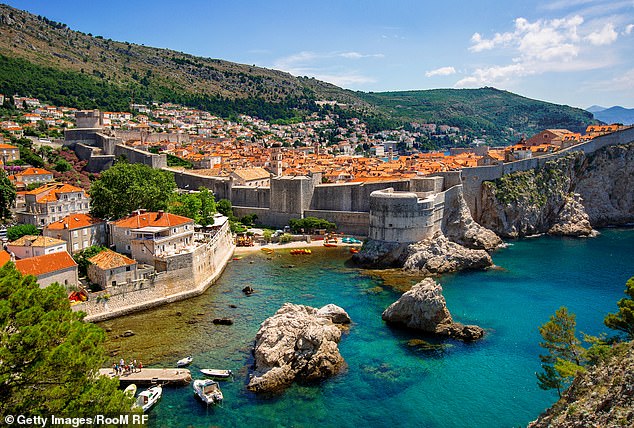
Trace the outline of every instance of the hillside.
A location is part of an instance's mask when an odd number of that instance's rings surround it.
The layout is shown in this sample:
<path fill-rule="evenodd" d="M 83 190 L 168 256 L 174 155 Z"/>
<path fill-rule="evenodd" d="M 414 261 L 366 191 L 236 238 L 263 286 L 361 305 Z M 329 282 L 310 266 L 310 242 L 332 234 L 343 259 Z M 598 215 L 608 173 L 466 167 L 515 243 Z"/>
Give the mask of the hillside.
<path fill-rule="evenodd" d="M 596 119 L 608 124 L 616 123 L 620 123 L 625 125 L 629 125 L 634 124 L 634 109 L 629 109 L 619 106 L 614 106 L 609 108 L 605 108 L 597 111 L 593 111 L 594 116 Z"/>
<path fill-rule="evenodd" d="M 446 89 L 358 94 L 370 103 L 381 107 L 388 113 L 396 118 L 409 121 L 411 120 L 446 124 L 470 131 L 478 136 L 484 131 L 487 135 L 511 141 L 517 140 L 521 134 L 529 136 L 543 129 L 550 128 L 565 128 L 575 132 L 583 132 L 588 125 L 594 123 L 592 114 L 581 109 L 534 100 L 493 88 L 483 88 L 479 89 Z"/>
<path fill-rule="evenodd" d="M 284 72 L 215 59 L 198 57 L 180 52 L 115 41 L 69 29 L 66 25 L 0 4 L 0 93 L 28 95 L 55 104 L 83 108 L 100 108 L 108 110 L 127 110 L 130 102 L 172 102 L 205 110 L 223 117 L 243 113 L 269 120 L 301 116 L 319 109 L 314 101 L 323 99 L 336 101 L 351 106 L 353 111 L 339 111 L 343 117 L 359 116 L 374 130 L 398 126 L 407 121 L 428 122 L 457 126 L 473 136 L 491 137 L 497 143 L 516 141 L 523 134 L 530 135 L 544 128 L 568 128 L 577 132 L 592 122 L 592 115 L 585 111 L 529 99 L 511 93 L 490 88 L 467 90 L 449 89 L 403 92 L 368 93 L 350 91 L 313 78 L 296 77 Z"/>

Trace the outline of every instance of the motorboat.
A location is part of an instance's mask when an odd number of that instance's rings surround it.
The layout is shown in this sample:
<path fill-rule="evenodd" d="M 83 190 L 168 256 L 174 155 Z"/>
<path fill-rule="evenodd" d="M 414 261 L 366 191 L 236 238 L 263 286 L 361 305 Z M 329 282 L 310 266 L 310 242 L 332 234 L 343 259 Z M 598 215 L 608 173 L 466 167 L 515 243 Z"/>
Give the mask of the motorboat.
<path fill-rule="evenodd" d="M 133 399 L 136 394 L 137 390 L 137 386 L 134 384 L 129 384 L 124 390 L 124 394 L 129 397 Z"/>
<path fill-rule="evenodd" d="M 205 375 L 211 377 L 219 379 L 227 379 L 233 377 L 233 374 L 231 370 L 213 369 L 201 369 L 200 372 Z"/>
<path fill-rule="evenodd" d="M 208 405 L 213 404 L 218 404 L 222 403 L 223 395 L 221 390 L 217 381 L 210 379 L 203 380 L 195 380 L 193 384 L 193 388 L 195 393 L 204 403 Z"/>
<path fill-rule="evenodd" d="M 186 357 L 181 359 L 177 361 L 176 366 L 179 367 L 184 367 L 188 365 L 193 361 L 193 357 L 192 356 L 188 356 Z"/>
<path fill-rule="evenodd" d="M 155 405 L 157 401 L 161 398 L 162 394 L 162 386 L 154 386 L 140 393 L 137 398 L 136 405 L 137 407 L 141 407 L 144 413 L 148 411 L 151 407 Z"/>

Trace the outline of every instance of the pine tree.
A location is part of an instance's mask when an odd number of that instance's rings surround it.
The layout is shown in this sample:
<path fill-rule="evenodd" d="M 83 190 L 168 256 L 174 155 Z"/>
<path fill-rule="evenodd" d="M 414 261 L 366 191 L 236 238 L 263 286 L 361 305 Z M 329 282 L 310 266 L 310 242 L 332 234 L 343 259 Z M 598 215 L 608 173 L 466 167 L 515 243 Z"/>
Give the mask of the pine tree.
<path fill-rule="evenodd" d="M 569 378 L 579 371 L 583 370 L 581 366 L 582 355 L 584 350 L 580 345 L 580 341 L 576 336 L 576 322 L 574 314 L 569 314 L 566 307 L 561 307 L 551 316 L 549 321 L 542 325 L 539 330 L 543 340 L 539 345 L 549 353 L 539 356 L 544 372 L 537 374 L 539 388 L 545 389 L 556 389 L 561 395 L 561 389 Z"/>
<path fill-rule="evenodd" d="M 67 417 L 78 417 L 101 414 L 113 416 L 130 411 L 132 399 L 125 397 L 122 391 L 118 390 L 118 380 L 97 376 L 98 370 L 106 360 L 102 344 L 105 339 L 104 331 L 96 325 L 82 322 L 84 314 L 72 311 L 64 288 L 57 284 L 41 289 L 33 276 L 22 276 L 13 263 L 9 262 L 0 269 L 0 416 L 25 414 L 32 415 L 52 415 Z"/>
<path fill-rule="evenodd" d="M 634 276 L 627 281 L 625 292 L 629 297 L 620 299 L 617 303 L 619 310 L 617 313 L 609 313 L 604 320 L 604 323 L 607 327 L 626 333 L 628 340 L 634 340 Z"/>

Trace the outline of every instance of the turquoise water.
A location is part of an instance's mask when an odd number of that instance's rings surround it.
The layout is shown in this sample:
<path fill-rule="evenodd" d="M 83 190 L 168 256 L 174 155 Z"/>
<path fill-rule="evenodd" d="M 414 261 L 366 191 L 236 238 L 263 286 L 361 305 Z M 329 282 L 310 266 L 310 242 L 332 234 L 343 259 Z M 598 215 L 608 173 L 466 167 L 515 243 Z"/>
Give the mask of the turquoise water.
<path fill-rule="evenodd" d="M 634 275 L 634 230 L 609 229 L 593 240 L 546 237 L 517 241 L 492 255 L 499 269 L 441 277 L 449 310 L 457 321 L 478 324 L 489 331 L 484 340 L 471 344 L 430 338 L 414 333 L 385 327 L 380 313 L 401 294 L 344 263 L 349 256 L 342 248 L 317 250 L 307 257 L 278 254 L 270 261 L 260 252 L 230 263 L 219 282 L 201 297 L 105 324 L 115 334 L 131 327 L 137 334 L 131 338 L 110 340 L 109 347 L 131 357 L 143 359 L 145 365 L 172 366 L 177 359 L 193 353 L 192 374 L 205 367 L 233 369 L 237 374 L 235 381 L 221 384 L 225 397 L 224 407 L 207 409 L 193 397 L 191 387 L 165 387 L 163 399 L 150 413 L 152 426 L 179 427 L 198 426 L 249 427 L 374 427 L 397 426 L 436 427 L 510 427 L 524 425 L 556 400 L 556 393 L 537 388 L 535 374 L 539 369 L 540 337 L 537 329 L 563 304 L 577 315 L 578 330 L 594 335 L 607 330 L 601 324 L 605 313 L 616 310 L 616 301 L 623 296 L 625 280 Z M 318 385 L 295 386 L 275 397 L 259 397 L 245 390 L 253 340 L 261 322 L 275 312 L 285 301 L 319 307 L 331 302 L 343 307 L 355 323 L 340 341 L 340 350 L 348 365 L 347 371 Z M 410 339 L 422 339 L 440 345 L 428 350 L 408 345 Z M 212 318 L 228 316 L 236 322 L 231 326 L 213 326 Z M 250 284 L 257 292 L 248 298 L 240 290 Z M 291 262 L 295 268 L 282 267 Z"/>

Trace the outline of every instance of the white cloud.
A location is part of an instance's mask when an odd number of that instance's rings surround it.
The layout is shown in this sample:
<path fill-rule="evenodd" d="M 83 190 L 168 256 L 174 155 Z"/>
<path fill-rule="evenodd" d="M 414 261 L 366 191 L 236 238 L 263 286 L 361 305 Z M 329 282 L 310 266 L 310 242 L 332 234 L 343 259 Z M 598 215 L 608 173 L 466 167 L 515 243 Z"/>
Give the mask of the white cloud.
<path fill-rule="evenodd" d="M 628 24 L 625 28 L 622 34 L 625 35 L 630 35 L 634 29 L 634 24 Z"/>
<path fill-rule="evenodd" d="M 351 59 L 373 58 L 384 58 L 384 54 L 364 54 L 357 52 L 351 51 L 353 52 L 345 52 L 337 54 L 340 57 Z"/>
<path fill-rule="evenodd" d="M 277 59 L 273 64 L 272 68 L 284 71 L 296 76 L 310 76 L 339 86 L 358 85 L 376 82 L 373 78 L 362 74 L 355 70 L 351 70 L 341 63 L 341 58 L 347 59 L 374 58 L 382 58 L 383 54 L 363 54 L 356 52 L 338 52 L 320 53 L 309 51 L 303 51 L 298 53 Z"/>
<path fill-rule="evenodd" d="M 428 77 L 439 76 L 445 76 L 455 74 L 456 72 L 455 68 L 451 66 L 446 66 L 448 67 L 443 67 L 433 70 L 428 71 L 424 74 Z"/>
<path fill-rule="evenodd" d="M 494 49 L 497 56 L 506 55 L 508 63 L 477 67 L 471 74 L 459 80 L 454 86 L 458 87 L 492 85 L 503 85 L 521 77 L 549 72 L 566 72 L 596 69 L 613 65 L 618 57 L 608 52 L 604 47 L 598 52 L 594 46 L 604 46 L 614 43 L 618 37 L 615 27 L 615 17 L 607 17 L 600 19 L 594 17 L 593 21 L 586 23 L 581 15 L 577 14 L 558 19 L 540 19 L 533 22 L 521 17 L 515 18 L 513 31 L 495 34 L 489 39 L 476 32 L 471 36 L 469 51 L 476 53 Z M 560 6 L 576 4 L 596 3 L 588 1 L 573 1 L 559 1 Z M 624 29 L 630 32 L 634 31 L 634 24 Z M 600 61 L 597 55 L 601 55 Z"/>
<path fill-rule="evenodd" d="M 618 33 L 614 30 L 614 24 L 608 23 L 599 31 L 593 32 L 589 34 L 586 38 L 592 45 L 599 46 L 608 45 L 616 41 L 618 37 Z"/>

